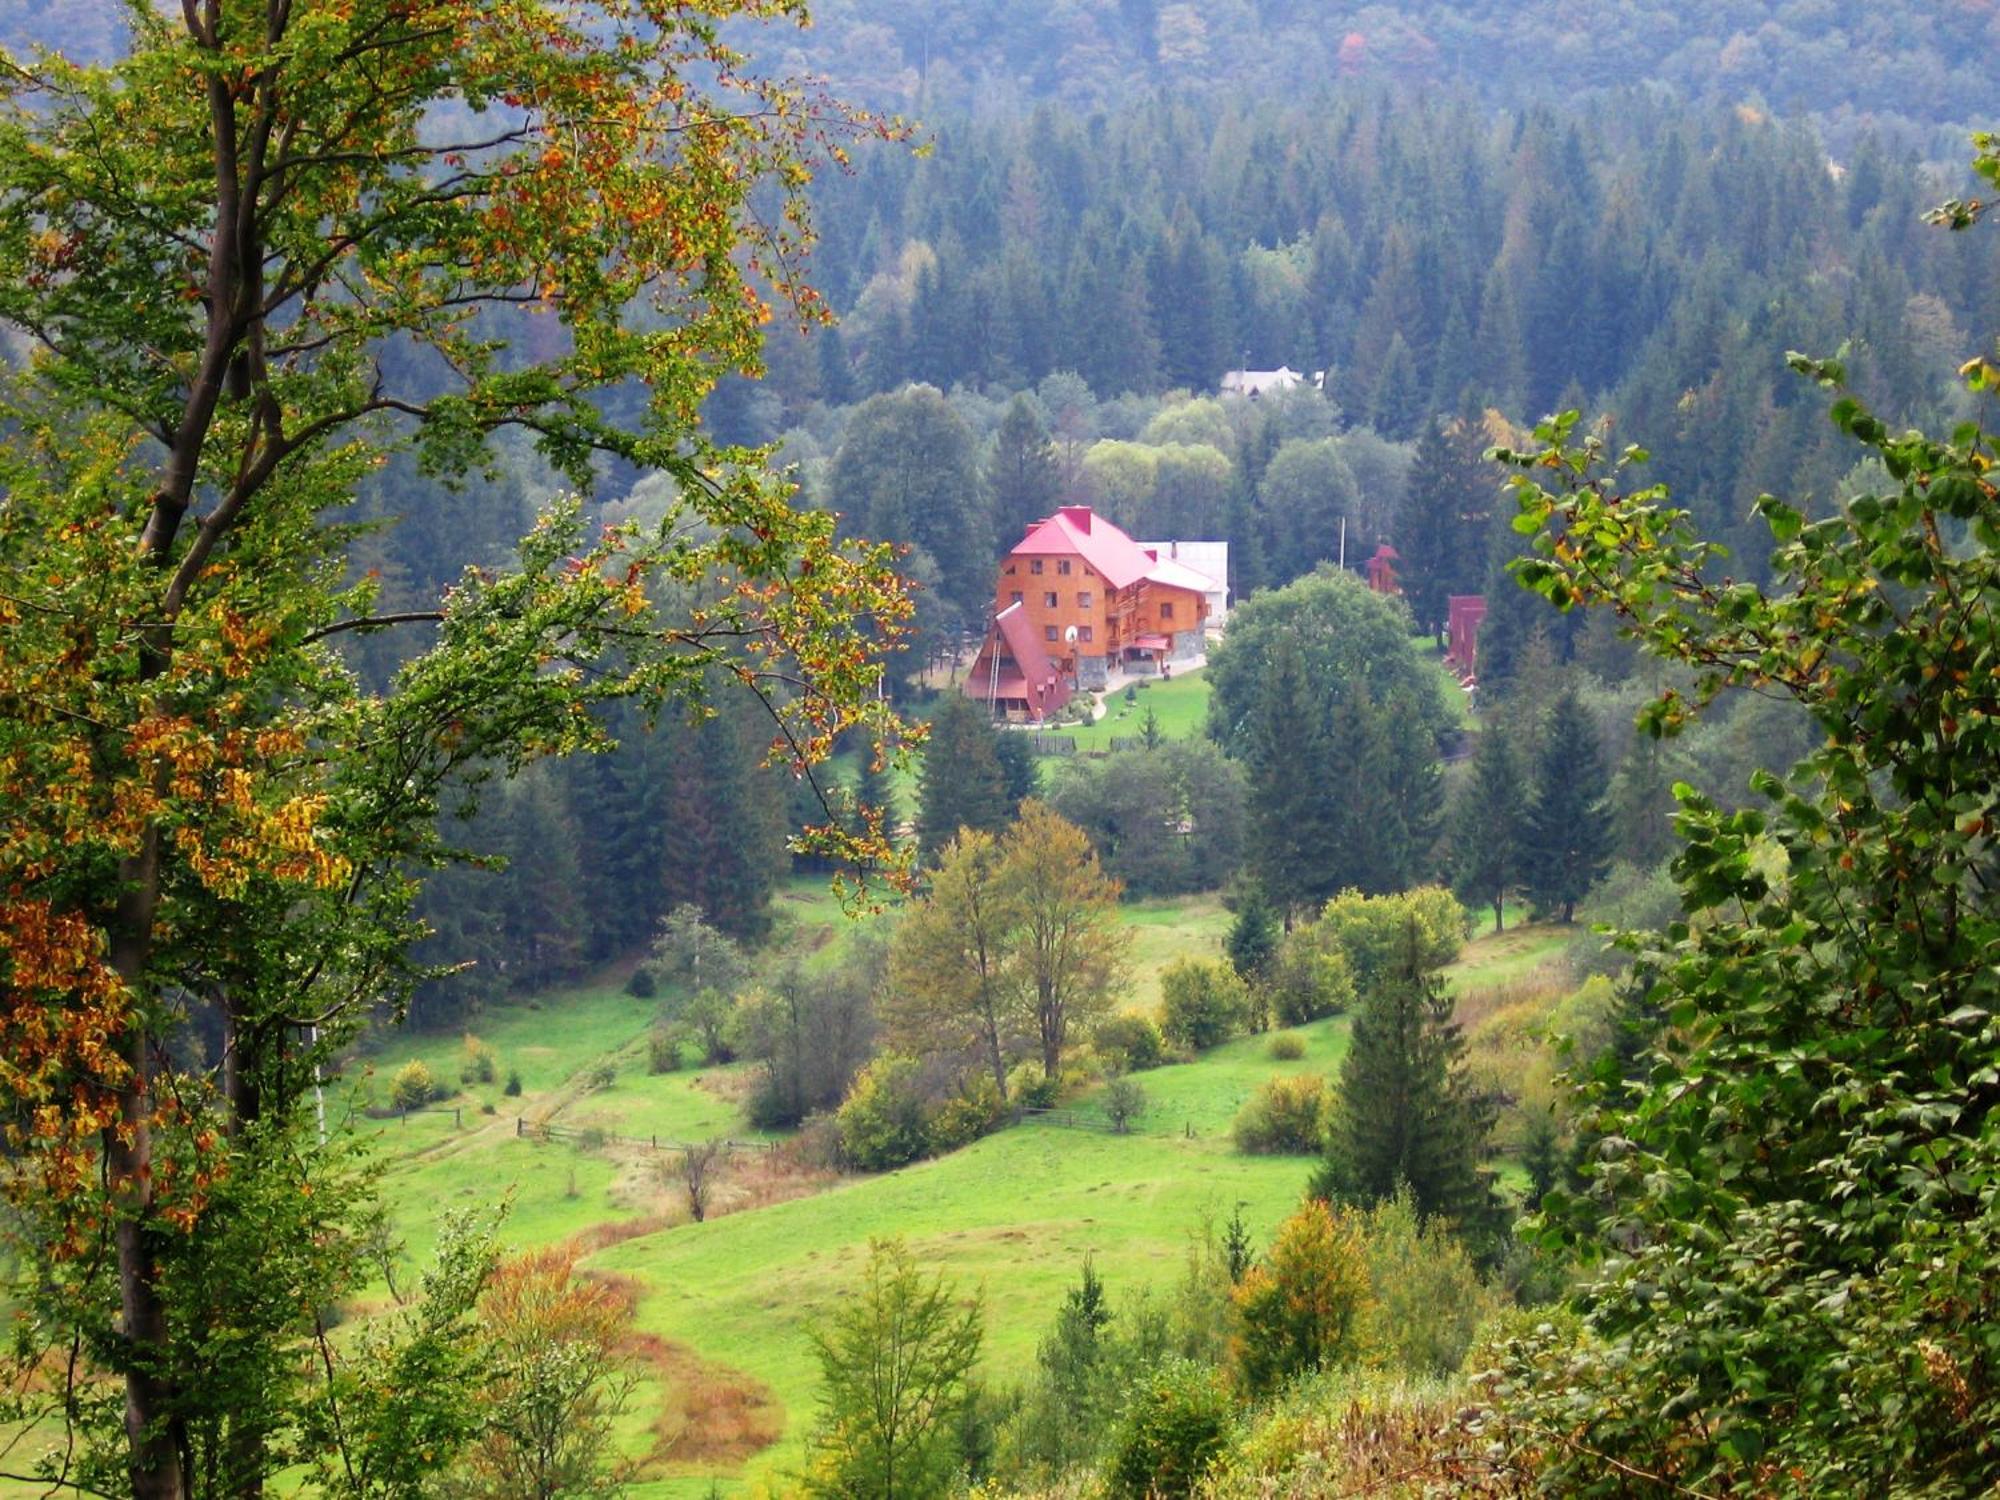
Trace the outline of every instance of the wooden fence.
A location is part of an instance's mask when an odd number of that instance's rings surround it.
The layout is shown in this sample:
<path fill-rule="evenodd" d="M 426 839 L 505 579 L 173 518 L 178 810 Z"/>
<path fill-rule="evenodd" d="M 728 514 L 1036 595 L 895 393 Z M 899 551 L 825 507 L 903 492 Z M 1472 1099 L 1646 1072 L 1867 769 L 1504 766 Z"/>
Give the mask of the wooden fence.
<path fill-rule="evenodd" d="M 1065 735 L 1034 732 L 1030 735 L 1032 752 L 1039 755 L 1066 756 L 1076 755 L 1078 748 L 1077 741 Z"/>
<path fill-rule="evenodd" d="M 609 1146 L 682 1153 L 707 1143 L 662 1140 L 656 1135 L 641 1137 L 621 1135 L 590 1127 L 563 1126 L 551 1123 L 535 1123 L 516 1117 L 516 1137 L 595 1148 Z M 733 1139 L 719 1142 L 725 1153 L 748 1151 L 772 1152 L 778 1148 L 775 1142 L 738 1141 Z"/>

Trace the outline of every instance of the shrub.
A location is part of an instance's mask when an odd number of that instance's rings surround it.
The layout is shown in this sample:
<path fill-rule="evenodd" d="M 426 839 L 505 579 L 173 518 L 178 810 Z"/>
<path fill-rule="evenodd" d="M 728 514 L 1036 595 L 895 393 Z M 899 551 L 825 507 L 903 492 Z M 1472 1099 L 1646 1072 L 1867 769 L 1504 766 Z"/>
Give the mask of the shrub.
<path fill-rule="evenodd" d="M 870 1063 L 856 1078 L 837 1114 L 842 1154 L 848 1163 L 863 1170 L 883 1171 L 904 1165 L 922 1155 L 927 1144 L 927 1123 L 919 1082 L 919 1062 L 900 1054 L 883 1054 Z"/>
<path fill-rule="evenodd" d="M 1406 1189 L 1367 1213 L 1364 1228 L 1371 1295 L 1362 1337 L 1372 1359 L 1378 1359 L 1413 1376 L 1443 1376 L 1458 1370 L 1492 1302 L 1463 1246 L 1440 1221 L 1421 1222 Z"/>
<path fill-rule="evenodd" d="M 585 1088 L 594 1091 L 608 1090 L 616 1082 L 617 1072 L 615 1065 L 609 1062 L 602 1062 L 589 1069 L 584 1076 Z"/>
<path fill-rule="evenodd" d="M 629 996 L 641 999 L 651 999 L 656 997 L 658 992 L 658 981 L 655 972 L 648 966 L 642 964 L 634 969 L 623 990 Z"/>
<path fill-rule="evenodd" d="M 497 1064 L 492 1048 L 476 1036 L 468 1032 L 463 1038 L 463 1051 L 459 1071 L 460 1083 L 468 1085 L 493 1083 L 497 1075 Z"/>
<path fill-rule="evenodd" d="M 1247 1009 L 1247 995 L 1243 982 L 1228 966 L 1220 962 L 1183 959 L 1162 974 L 1163 1014 L 1161 1029 L 1166 1040 L 1197 1051 L 1209 1049 L 1228 1039 L 1242 1023 Z"/>
<path fill-rule="evenodd" d="M 1158 1026 L 1147 1016 L 1127 1013 L 1112 1016 L 1100 1023 L 1093 1034 L 1092 1044 L 1108 1065 L 1121 1072 L 1145 1071 L 1159 1066 L 1163 1060 L 1163 1040 Z"/>
<path fill-rule="evenodd" d="M 931 1113 L 924 1130 L 931 1153 L 944 1153 L 966 1145 L 986 1134 L 997 1124 L 1003 1113 L 997 1090 L 990 1078 L 981 1075 L 971 1080 L 963 1092 L 942 1102 Z"/>
<path fill-rule="evenodd" d="M 421 1060 L 411 1060 L 400 1068 L 393 1077 L 390 1092 L 391 1103 L 397 1110 L 406 1111 L 420 1108 L 439 1096 L 439 1089 L 429 1068 Z"/>
<path fill-rule="evenodd" d="M 504 1094 L 509 1097 L 517 1097 L 523 1092 L 523 1082 L 518 1069 L 510 1069 L 503 1090 Z"/>
<path fill-rule="evenodd" d="M 482 1102 L 480 1106 L 480 1112 L 484 1115 L 493 1115 L 497 1114 L 497 1108 L 490 1100 Z"/>
<path fill-rule="evenodd" d="M 679 1034 L 664 1030 L 656 1029 L 649 1033 L 647 1058 L 649 1073 L 657 1075 L 678 1071 L 682 1064 L 682 1040 Z"/>
<path fill-rule="evenodd" d="M 1422 966 L 1428 971 L 1444 967 L 1458 957 L 1469 930 L 1468 914 L 1452 892 L 1438 886 L 1424 886 L 1392 896 L 1366 896 L 1351 888 L 1329 901 L 1315 927 L 1343 950 L 1356 982 L 1365 987 L 1403 962 L 1410 924 L 1416 922 Z"/>
<path fill-rule="evenodd" d="M 1355 1001 L 1354 975 L 1346 954 L 1334 932 L 1321 923 L 1298 928 L 1284 938 L 1267 967 L 1265 993 L 1277 1024 L 1289 1026 L 1301 1025 L 1349 1010 Z"/>
<path fill-rule="evenodd" d="M 1106 1493 L 1121 1500 L 1171 1500 L 1191 1496 L 1219 1457 L 1227 1451 L 1233 1423 L 1230 1395 L 1216 1372 L 1192 1361 L 1176 1359 L 1163 1365 L 1146 1378 L 1130 1403 L 1118 1430 L 1106 1474 Z"/>
<path fill-rule="evenodd" d="M 1363 1318 L 1367 1316 L 1372 1293 L 1366 1247 L 1356 1216 L 1344 1211 L 1336 1213 L 1319 1200 L 1309 1200 L 1284 1223 L 1266 1264 L 1251 1269 L 1234 1293 L 1239 1329 L 1231 1348 L 1235 1366 L 1249 1394 L 1264 1396 L 1298 1374 L 1351 1361 L 1360 1351 Z"/>
<path fill-rule="evenodd" d="M 838 1118 L 831 1114 L 815 1114 L 807 1117 L 795 1133 L 778 1147 L 780 1157 L 801 1169 L 809 1171 L 835 1171 L 843 1162 Z"/>
<path fill-rule="evenodd" d="M 1105 1092 L 1104 1111 L 1115 1133 L 1127 1134 L 1131 1125 L 1145 1114 L 1149 1103 L 1144 1089 L 1136 1082 L 1128 1078 L 1120 1077 L 1110 1083 Z"/>
<path fill-rule="evenodd" d="M 1237 1150 L 1251 1154 L 1317 1155 L 1323 1150 L 1326 1119 L 1330 1098 L 1324 1078 L 1314 1073 L 1270 1078 L 1241 1107 L 1231 1128 Z"/>
<path fill-rule="evenodd" d="M 1046 1077 L 1040 1065 L 1032 1062 L 1022 1064 L 1009 1076 L 1009 1091 L 1011 1100 L 1016 1107 L 1034 1109 L 1054 1107 L 1059 1100 L 1061 1088 L 1060 1080 Z"/>
<path fill-rule="evenodd" d="M 1286 1032 L 1273 1036 L 1267 1049 L 1269 1058 L 1276 1061 L 1294 1061 L 1302 1059 L 1307 1051 L 1305 1039 L 1294 1033 Z"/>

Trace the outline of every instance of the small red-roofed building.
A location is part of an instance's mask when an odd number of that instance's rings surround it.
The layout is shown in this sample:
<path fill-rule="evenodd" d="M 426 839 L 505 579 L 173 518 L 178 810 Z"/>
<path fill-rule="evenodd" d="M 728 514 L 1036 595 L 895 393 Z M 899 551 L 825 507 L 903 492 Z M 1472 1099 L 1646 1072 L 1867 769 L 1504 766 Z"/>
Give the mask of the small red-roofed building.
<path fill-rule="evenodd" d="M 1400 553 L 1391 545 L 1384 543 L 1377 547 L 1375 553 L 1366 564 L 1368 584 L 1371 590 L 1379 594 L 1398 595 L 1401 591 L 1396 575 L 1396 565 L 1400 560 Z"/>
<path fill-rule="evenodd" d="M 1445 659 L 1459 674 L 1462 681 L 1470 682 L 1476 678 L 1478 633 L 1487 610 L 1487 602 L 1483 595 L 1448 597 L 1447 650 Z"/>
<path fill-rule="evenodd" d="M 1058 669 L 1022 604 L 1012 604 L 996 613 L 987 637 L 963 686 L 966 694 L 986 703 L 996 717 L 1038 723 L 1067 704 L 1073 694 L 1070 677 Z"/>
<path fill-rule="evenodd" d="M 1174 661 L 1191 659 L 1203 653 L 1212 598 L 1226 597 L 1223 584 L 1156 547 L 1143 547 L 1088 506 L 1066 506 L 1031 527 L 1000 565 L 992 625 L 963 687 L 967 695 L 988 702 L 997 715 L 1038 720 L 1062 705 L 1050 693 L 1033 694 L 1038 681 L 1032 650 L 1038 647 L 1068 691 L 1103 689 L 1113 668 L 1154 672 Z M 1022 692 L 1007 694 L 1001 685 L 1018 684 Z"/>

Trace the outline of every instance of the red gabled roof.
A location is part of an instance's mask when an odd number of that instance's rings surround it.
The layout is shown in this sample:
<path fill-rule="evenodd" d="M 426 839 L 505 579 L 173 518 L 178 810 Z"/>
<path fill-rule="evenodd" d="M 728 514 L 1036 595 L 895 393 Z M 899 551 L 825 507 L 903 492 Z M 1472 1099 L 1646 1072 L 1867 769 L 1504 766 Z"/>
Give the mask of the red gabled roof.
<path fill-rule="evenodd" d="M 996 614 L 993 625 L 1016 670 L 1001 669 L 996 692 L 992 678 L 992 654 L 996 645 L 994 634 L 990 632 L 962 686 L 967 696 L 984 701 L 991 690 L 1000 699 L 1022 698 L 1036 719 L 1065 705 L 1071 696 L 1069 686 L 1054 665 L 1021 604 L 1013 604 Z"/>
<path fill-rule="evenodd" d="M 1156 561 L 1117 526 L 1094 514 L 1089 506 L 1064 506 L 1048 518 L 1031 526 L 1023 540 L 1012 549 L 1013 556 L 1079 556 L 1115 589 L 1127 588 L 1146 577 Z"/>

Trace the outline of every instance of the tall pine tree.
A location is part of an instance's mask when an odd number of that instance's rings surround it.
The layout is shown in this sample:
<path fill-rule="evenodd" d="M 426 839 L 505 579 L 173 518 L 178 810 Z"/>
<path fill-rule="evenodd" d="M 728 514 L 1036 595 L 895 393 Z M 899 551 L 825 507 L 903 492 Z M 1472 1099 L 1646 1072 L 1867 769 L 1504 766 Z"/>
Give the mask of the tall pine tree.
<path fill-rule="evenodd" d="M 1424 966 L 1419 937 L 1413 926 L 1402 962 L 1366 993 L 1356 1013 L 1328 1130 L 1326 1156 L 1311 1185 L 1311 1196 L 1368 1207 L 1407 1187 L 1419 1215 L 1448 1220 L 1475 1243 L 1490 1244 L 1499 1226 L 1499 1204 L 1479 1162 L 1494 1115 L 1493 1106 L 1476 1091 L 1464 1064 L 1465 1041 L 1452 1016 L 1452 1002 L 1436 975 Z"/>
<path fill-rule="evenodd" d="M 998 834 L 1012 821 L 1016 805 L 998 752 L 998 736 L 982 706 L 960 694 L 951 691 L 940 699 L 931 720 L 919 778 L 917 829 L 921 857 L 932 864 L 962 827 Z"/>
<path fill-rule="evenodd" d="M 1523 841 L 1522 884 L 1538 912 L 1571 922 L 1576 904 L 1607 869 L 1612 832 L 1606 806 L 1608 778 L 1595 727 L 1573 688 L 1565 689 L 1557 699 L 1549 715 L 1537 758 L 1535 784 L 1525 823 Z"/>
<path fill-rule="evenodd" d="M 1002 549 L 1014 545 L 1034 522 L 1052 514 L 1061 499 L 1061 470 L 1053 444 L 1031 401 L 1024 395 L 1016 395 L 1008 406 L 997 433 L 985 474 L 991 499 L 994 532 Z"/>
<path fill-rule="evenodd" d="M 1504 903 L 1520 882 L 1529 785 L 1513 738 L 1501 725 L 1488 725 L 1480 737 L 1467 780 L 1462 783 L 1453 809 L 1452 844 L 1454 883 L 1459 894 L 1467 901 L 1491 905 L 1497 932 L 1504 929 Z"/>

